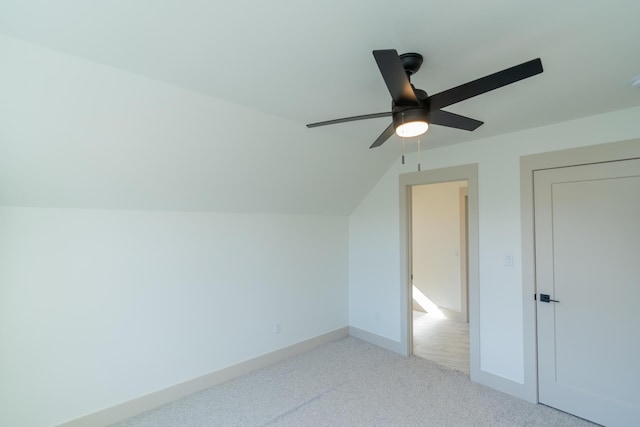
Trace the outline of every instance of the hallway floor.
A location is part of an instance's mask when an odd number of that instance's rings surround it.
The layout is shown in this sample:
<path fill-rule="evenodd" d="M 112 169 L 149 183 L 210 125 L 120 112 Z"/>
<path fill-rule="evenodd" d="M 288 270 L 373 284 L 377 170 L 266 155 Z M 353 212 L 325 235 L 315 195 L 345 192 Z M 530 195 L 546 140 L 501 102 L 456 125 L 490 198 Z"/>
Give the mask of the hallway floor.
<path fill-rule="evenodd" d="M 470 371 L 469 364 L 469 324 L 452 320 L 440 318 L 421 311 L 413 310 L 413 353 L 417 356 L 465 373 L 468 375 Z"/>

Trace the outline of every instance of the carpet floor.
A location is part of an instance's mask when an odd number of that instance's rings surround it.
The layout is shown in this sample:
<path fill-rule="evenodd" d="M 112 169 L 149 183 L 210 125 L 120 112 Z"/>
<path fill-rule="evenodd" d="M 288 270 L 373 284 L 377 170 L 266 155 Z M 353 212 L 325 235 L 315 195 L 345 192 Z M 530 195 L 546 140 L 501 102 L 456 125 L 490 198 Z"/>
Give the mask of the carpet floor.
<path fill-rule="evenodd" d="M 467 375 L 418 357 L 405 357 L 350 337 L 320 347 L 140 415 L 115 425 L 119 427 L 282 426 L 547 426 L 577 427 L 596 426 L 589 422 L 543 405 L 535 405 L 481 385 L 472 383 Z"/>

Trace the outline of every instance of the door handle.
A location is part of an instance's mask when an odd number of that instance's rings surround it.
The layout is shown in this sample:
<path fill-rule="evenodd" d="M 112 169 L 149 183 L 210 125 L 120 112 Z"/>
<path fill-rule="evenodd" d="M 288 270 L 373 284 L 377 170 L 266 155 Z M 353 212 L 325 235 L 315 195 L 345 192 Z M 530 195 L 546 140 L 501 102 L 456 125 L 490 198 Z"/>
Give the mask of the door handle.
<path fill-rule="evenodd" d="M 545 303 L 554 302 L 560 302 L 557 300 L 551 299 L 549 294 L 540 294 L 540 302 L 547 302 Z"/>

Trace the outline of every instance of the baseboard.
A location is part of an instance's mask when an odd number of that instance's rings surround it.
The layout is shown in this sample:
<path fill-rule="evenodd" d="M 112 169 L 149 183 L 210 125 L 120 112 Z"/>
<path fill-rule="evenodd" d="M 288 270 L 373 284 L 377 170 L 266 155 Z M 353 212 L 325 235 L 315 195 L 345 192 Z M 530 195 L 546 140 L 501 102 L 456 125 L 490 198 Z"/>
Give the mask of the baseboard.
<path fill-rule="evenodd" d="M 513 396 L 534 403 L 538 403 L 530 395 L 526 393 L 526 389 L 523 384 L 486 371 L 478 370 L 477 374 L 472 368 L 471 379 L 472 381 L 489 387 Z M 349 335 L 390 351 L 404 355 L 403 350 L 402 343 L 388 339 L 364 330 L 351 326 L 349 328 Z"/>
<path fill-rule="evenodd" d="M 89 427 L 106 426 L 124 420 L 182 398 L 280 361 L 328 343 L 347 337 L 350 331 L 348 327 L 344 327 L 319 336 L 237 364 L 232 366 L 140 397 L 59 425 L 56 427 Z"/>
<path fill-rule="evenodd" d="M 526 391 L 525 385 L 522 383 L 508 379 L 498 375 L 485 371 L 481 371 L 477 373 L 472 373 L 470 377 L 472 381 L 524 400 L 534 403 L 539 403 L 530 397 Z"/>
<path fill-rule="evenodd" d="M 349 335 L 364 341 L 396 353 L 403 354 L 404 356 L 404 352 L 403 346 L 401 342 L 395 341 L 372 333 L 352 326 L 349 326 Z"/>

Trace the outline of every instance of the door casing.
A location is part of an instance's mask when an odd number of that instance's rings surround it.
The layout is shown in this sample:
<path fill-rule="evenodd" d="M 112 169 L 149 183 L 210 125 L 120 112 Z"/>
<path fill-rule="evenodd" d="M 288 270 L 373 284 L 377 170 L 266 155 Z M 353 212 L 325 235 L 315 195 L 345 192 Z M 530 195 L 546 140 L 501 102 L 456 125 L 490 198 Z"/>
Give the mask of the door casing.
<path fill-rule="evenodd" d="M 640 342 L 633 339 L 640 321 L 635 302 L 640 298 L 640 287 L 633 286 L 640 274 L 636 258 L 640 233 L 637 222 L 640 205 L 640 159 L 536 171 L 534 177 L 535 199 L 536 271 L 538 297 L 542 292 L 561 302 L 537 302 L 538 381 L 540 402 L 604 425 L 634 425 L 640 417 L 640 401 L 637 389 L 640 372 L 637 368 L 637 358 L 640 351 Z"/>
<path fill-rule="evenodd" d="M 411 173 L 400 175 L 400 256 L 401 266 L 400 270 L 401 302 L 401 348 L 406 356 L 412 354 L 413 348 L 411 274 L 411 193 L 411 187 L 415 185 L 432 184 L 466 180 L 468 195 L 468 257 L 467 261 L 468 269 L 468 303 L 470 338 L 470 374 L 472 380 L 478 381 L 477 375 L 480 373 L 478 308 L 479 304 L 479 280 L 478 185 L 477 164 L 464 165 Z"/>
<path fill-rule="evenodd" d="M 537 292 L 535 278 L 535 247 L 534 224 L 534 198 L 533 179 L 534 171 L 548 169 L 640 158 L 640 139 L 629 140 L 524 156 L 520 160 L 522 249 L 523 320 L 524 334 L 524 387 L 520 397 L 534 403 L 538 403 L 538 387 L 536 309 L 536 302 L 533 298 Z"/>

